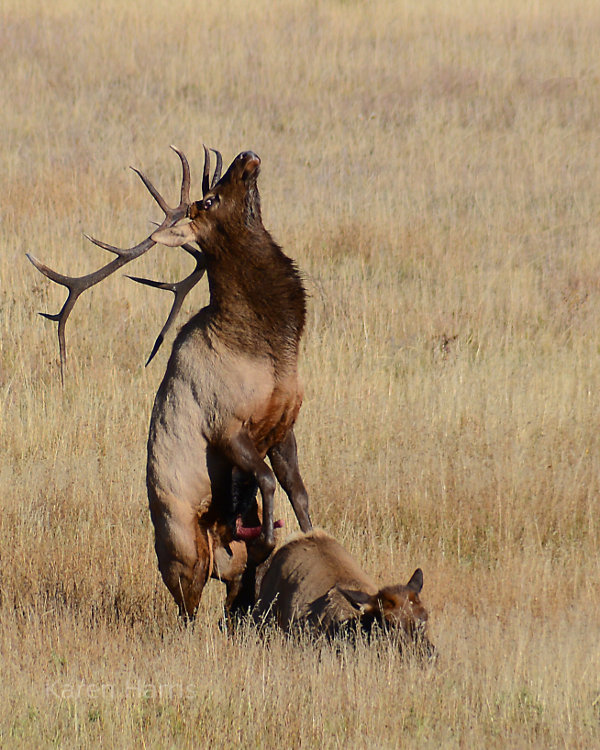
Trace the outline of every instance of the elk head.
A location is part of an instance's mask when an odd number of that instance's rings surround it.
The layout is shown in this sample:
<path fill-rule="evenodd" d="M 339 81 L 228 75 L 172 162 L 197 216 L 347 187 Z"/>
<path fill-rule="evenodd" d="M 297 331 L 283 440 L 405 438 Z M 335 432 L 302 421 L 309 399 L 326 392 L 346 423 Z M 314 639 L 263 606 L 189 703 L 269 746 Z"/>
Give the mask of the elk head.
<path fill-rule="evenodd" d="M 350 590 L 337 586 L 338 590 L 357 611 L 362 627 L 369 632 L 374 622 L 385 630 L 400 637 L 400 642 L 405 639 L 412 641 L 429 657 L 433 656 L 435 649 L 428 639 L 426 633 L 428 613 L 418 597 L 423 585 L 423 571 L 418 567 L 406 585 L 387 586 L 379 590 L 376 594 L 370 595 L 359 590 Z"/>
<path fill-rule="evenodd" d="M 161 228 L 152 234 L 152 240 L 168 246 L 183 246 L 195 240 L 207 254 L 219 253 L 219 248 L 237 244 L 235 240 L 247 232 L 262 229 L 259 194 L 256 183 L 260 168 L 260 159 L 253 151 L 245 151 L 238 155 L 221 179 L 204 192 L 202 199 L 191 204 L 187 213 L 190 223 Z"/>

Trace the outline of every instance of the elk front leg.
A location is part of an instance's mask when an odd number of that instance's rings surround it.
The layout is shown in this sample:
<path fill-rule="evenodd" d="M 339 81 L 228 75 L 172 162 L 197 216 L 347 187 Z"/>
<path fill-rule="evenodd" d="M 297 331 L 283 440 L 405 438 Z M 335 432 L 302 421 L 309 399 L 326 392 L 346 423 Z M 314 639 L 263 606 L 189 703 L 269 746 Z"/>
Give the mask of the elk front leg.
<path fill-rule="evenodd" d="M 276 486 L 276 480 L 274 474 L 259 454 L 254 444 L 248 434 L 244 432 L 240 432 L 229 441 L 223 448 L 226 457 L 236 466 L 244 472 L 251 473 L 254 477 L 259 487 L 262 497 L 262 515 L 263 543 L 267 557 L 275 546 L 274 533 L 274 494 Z"/>
<path fill-rule="evenodd" d="M 308 495 L 299 471 L 296 440 L 293 430 L 290 429 L 283 441 L 271 448 L 268 453 L 275 475 L 286 493 L 292 506 L 302 531 L 306 533 L 312 529 L 312 524 L 309 513 L 309 504 Z"/>

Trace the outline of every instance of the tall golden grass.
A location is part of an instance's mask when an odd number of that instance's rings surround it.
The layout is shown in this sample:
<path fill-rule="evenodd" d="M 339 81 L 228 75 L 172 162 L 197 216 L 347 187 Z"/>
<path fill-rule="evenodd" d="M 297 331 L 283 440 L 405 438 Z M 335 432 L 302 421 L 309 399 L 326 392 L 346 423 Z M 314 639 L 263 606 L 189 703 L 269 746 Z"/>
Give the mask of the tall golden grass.
<path fill-rule="evenodd" d="M 590 747 L 600 743 L 600 279 L 599 9 L 592 0 L 570 2 L 347 0 L 194 3 L 7 0 L 0 6 L 0 312 L 0 676 L 0 744 L 4 747 L 429 747 Z M 225 593 L 216 582 L 207 587 L 196 626 L 182 630 L 157 571 L 144 485 L 145 442 L 151 404 L 168 356 L 168 344 L 148 369 L 142 366 L 168 309 L 170 296 L 134 285 L 118 275 L 84 295 L 67 325 L 69 361 L 64 390 L 60 386 L 54 325 L 35 314 L 60 308 L 65 292 L 43 279 L 24 258 L 29 251 L 57 270 L 78 274 L 97 268 L 106 257 L 82 238 L 82 230 L 119 245 L 144 238 L 158 211 L 127 165 L 140 166 L 171 199 L 177 195 L 178 162 L 167 146 L 174 142 L 190 156 L 198 190 L 202 141 L 231 157 L 249 147 L 263 157 L 261 184 L 265 224 L 302 268 L 312 299 L 302 358 L 306 397 L 296 432 L 315 523 L 331 532 L 380 580 L 403 583 L 419 564 L 439 662 L 431 668 L 403 661 L 384 645 L 337 653 L 270 634 L 265 642 L 249 627 L 231 638 L 218 628 Z M 183 253 L 157 247 L 132 269 L 137 274 L 176 280 L 191 267 Z M 207 302 L 206 284 L 201 284 L 185 315 Z M 286 499 L 278 496 L 278 513 L 295 529 Z"/>

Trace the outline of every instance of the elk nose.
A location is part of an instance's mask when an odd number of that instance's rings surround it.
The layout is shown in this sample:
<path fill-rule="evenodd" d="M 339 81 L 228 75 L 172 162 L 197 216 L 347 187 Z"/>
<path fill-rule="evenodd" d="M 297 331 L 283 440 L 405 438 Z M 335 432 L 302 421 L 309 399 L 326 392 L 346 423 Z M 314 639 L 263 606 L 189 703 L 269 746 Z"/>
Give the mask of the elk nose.
<path fill-rule="evenodd" d="M 240 153 L 237 159 L 242 166 L 242 178 L 244 181 L 251 177 L 256 178 L 260 167 L 261 161 L 257 154 L 252 151 L 247 151 Z"/>
<path fill-rule="evenodd" d="M 259 157 L 254 151 L 249 150 L 243 152 L 238 155 L 238 160 L 243 161 L 256 161 L 259 166 L 261 162 Z"/>

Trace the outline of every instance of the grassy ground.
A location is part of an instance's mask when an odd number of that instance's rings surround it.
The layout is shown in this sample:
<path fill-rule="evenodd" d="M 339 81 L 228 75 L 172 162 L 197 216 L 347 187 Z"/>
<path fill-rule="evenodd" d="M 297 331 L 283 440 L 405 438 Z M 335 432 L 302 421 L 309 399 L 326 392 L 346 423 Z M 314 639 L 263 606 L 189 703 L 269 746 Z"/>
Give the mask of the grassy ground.
<path fill-rule="evenodd" d="M 308 2 L 139 3 L 7 0 L 0 7 L 0 195 L 0 744 L 4 747 L 385 747 L 589 747 L 600 744 L 600 520 L 600 292 L 598 12 L 593 0 L 465 3 L 327 0 Z M 145 237 L 157 209 L 127 165 L 141 167 L 172 201 L 177 196 L 178 160 L 167 147 L 174 142 L 189 155 L 198 193 L 202 141 L 221 150 L 226 160 L 251 147 L 263 158 L 261 186 L 265 224 L 302 269 L 312 298 L 301 364 L 307 393 L 296 432 L 315 522 L 337 536 L 381 583 L 405 582 L 418 564 L 425 572 L 424 594 L 440 661 L 424 669 L 383 647 L 335 653 L 272 635 L 264 643 L 250 627 L 231 639 L 218 629 L 224 594 L 218 583 L 209 584 L 195 628 L 183 631 L 157 571 L 144 485 L 145 442 L 151 404 L 168 356 L 168 344 L 147 370 L 142 366 L 171 303 L 168 295 L 132 284 L 118 274 L 82 297 L 68 324 L 69 365 L 64 390 L 60 387 L 54 326 L 35 313 L 59 310 L 65 292 L 44 280 L 24 258 L 28 251 L 60 271 L 85 274 L 105 261 L 105 254 L 82 239 L 83 230 L 114 244 L 131 244 Z M 134 274 L 176 280 L 192 266 L 180 251 L 157 248 L 131 267 Z M 207 302 L 207 288 L 202 282 L 184 314 Z M 286 500 L 279 495 L 277 513 L 296 528 Z"/>

